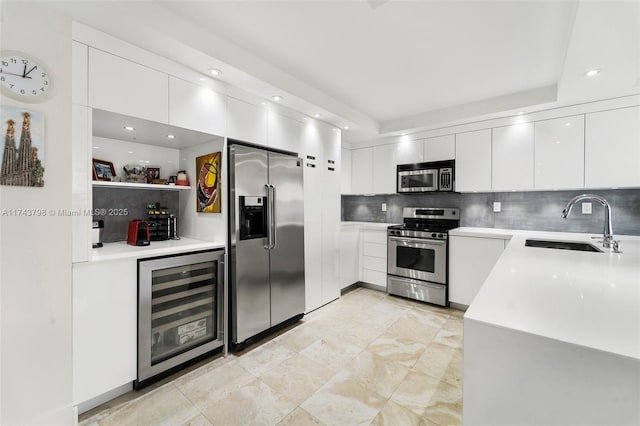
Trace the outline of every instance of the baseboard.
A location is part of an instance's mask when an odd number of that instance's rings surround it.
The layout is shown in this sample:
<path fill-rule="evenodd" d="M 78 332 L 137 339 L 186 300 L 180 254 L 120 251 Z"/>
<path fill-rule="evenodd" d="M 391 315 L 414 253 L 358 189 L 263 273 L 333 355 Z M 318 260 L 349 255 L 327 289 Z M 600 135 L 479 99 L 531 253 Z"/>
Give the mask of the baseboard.
<path fill-rule="evenodd" d="M 467 305 L 453 302 L 449 302 L 449 306 L 454 309 L 466 312 L 469 306 Z"/>
<path fill-rule="evenodd" d="M 82 414 L 96 407 L 114 399 L 129 392 L 133 390 L 133 382 L 130 382 L 111 390 L 105 393 L 83 402 L 76 405 L 78 414 Z"/>

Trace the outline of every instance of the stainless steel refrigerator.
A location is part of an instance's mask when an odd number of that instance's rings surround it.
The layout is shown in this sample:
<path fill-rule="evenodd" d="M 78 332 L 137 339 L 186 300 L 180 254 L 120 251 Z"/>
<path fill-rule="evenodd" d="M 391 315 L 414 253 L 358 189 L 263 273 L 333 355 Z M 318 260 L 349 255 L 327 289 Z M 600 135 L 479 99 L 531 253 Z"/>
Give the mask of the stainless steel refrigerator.
<path fill-rule="evenodd" d="M 305 307 L 303 192 L 302 160 L 294 155 L 243 145 L 230 141 L 229 148 L 230 228 L 229 284 L 230 294 L 230 345 L 232 349 L 240 348 L 257 336 L 302 317 Z"/>

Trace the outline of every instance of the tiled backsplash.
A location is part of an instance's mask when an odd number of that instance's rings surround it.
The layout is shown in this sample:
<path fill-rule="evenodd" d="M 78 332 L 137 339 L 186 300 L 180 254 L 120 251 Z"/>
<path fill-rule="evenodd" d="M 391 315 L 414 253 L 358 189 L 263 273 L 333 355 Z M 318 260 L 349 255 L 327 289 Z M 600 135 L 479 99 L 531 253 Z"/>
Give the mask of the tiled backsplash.
<path fill-rule="evenodd" d="M 593 211 L 591 215 L 582 214 L 580 205 L 575 206 L 567 220 L 560 217 L 563 209 L 572 197 L 584 193 L 596 194 L 605 198 L 612 206 L 613 234 L 640 235 L 640 189 L 621 189 L 615 190 L 544 191 L 538 192 L 456 193 L 392 194 L 368 196 L 358 195 L 342 195 L 342 221 L 354 221 L 402 223 L 402 207 L 455 207 L 460 208 L 461 226 L 532 230 L 595 233 L 602 233 L 604 225 L 604 209 L 598 202 L 592 201 Z M 502 211 L 498 213 L 493 212 L 493 202 L 500 202 Z M 387 204 L 387 212 L 381 211 L 382 202 Z"/>
<path fill-rule="evenodd" d="M 170 213 L 176 216 L 179 224 L 179 191 L 157 190 L 148 190 L 120 188 L 93 187 L 93 210 L 104 209 L 107 214 L 93 217 L 96 219 L 104 219 L 103 242 L 126 241 L 129 221 L 136 219 L 148 219 L 146 205 L 159 202 L 162 207 L 167 207 Z M 125 208 L 127 214 L 123 214 Z"/>

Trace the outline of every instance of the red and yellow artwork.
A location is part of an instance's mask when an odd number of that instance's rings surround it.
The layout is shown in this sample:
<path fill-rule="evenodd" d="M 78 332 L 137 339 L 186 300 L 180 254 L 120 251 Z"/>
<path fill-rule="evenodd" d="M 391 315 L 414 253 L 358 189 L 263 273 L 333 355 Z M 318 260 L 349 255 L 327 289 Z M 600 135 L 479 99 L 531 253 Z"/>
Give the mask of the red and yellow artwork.
<path fill-rule="evenodd" d="M 221 213 L 221 152 L 201 156 L 196 158 L 197 189 L 196 206 L 196 211 L 204 213 Z"/>

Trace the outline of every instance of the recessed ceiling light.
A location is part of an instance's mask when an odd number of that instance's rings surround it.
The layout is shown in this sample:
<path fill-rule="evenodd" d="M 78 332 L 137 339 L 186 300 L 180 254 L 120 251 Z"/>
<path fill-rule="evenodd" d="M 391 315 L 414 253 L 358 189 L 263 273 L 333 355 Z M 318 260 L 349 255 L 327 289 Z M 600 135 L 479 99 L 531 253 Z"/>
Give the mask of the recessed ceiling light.
<path fill-rule="evenodd" d="M 199 80 L 201 81 L 205 81 L 205 78 L 204 77 L 200 77 Z"/>
<path fill-rule="evenodd" d="M 281 101 L 283 99 L 282 96 L 278 95 L 274 95 L 273 97 L 272 95 L 272 99 L 276 101 Z"/>
<path fill-rule="evenodd" d="M 321 114 L 317 113 L 315 113 L 314 116 L 316 118 L 320 118 L 321 116 Z"/>
<path fill-rule="evenodd" d="M 262 100 L 261 105 L 263 105 L 263 106 L 267 104 L 267 103 L 263 101 Z"/>
<path fill-rule="evenodd" d="M 93 149 L 97 149 L 96 150 L 101 148 L 98 146 L 93 146 Z"/>
<path fill-rule="evenodd" d="M 349 128 L 348 124 L 347 126 L 346 124 L 343 128 L 346 130 L 350 129 Z"/>
<path fill-rule="evenodd" d="M 401 136 L 405 136 L 408 134 L 406 133 L 401 133 Z"/>
<path fill-rule="evenodd" d="M 172 134 L 168 134 L 167 137 L 167 138 L 172 139 L 176 138 L 174 137 L 176 136 Z"/>
<path fill-rule="evenodd" d="M 555 141 L 556 144 L 560 144 L 561 143 L 560 140 Z"/>
<path fill-rule="evenodd" d="M 124 129 L 128 131 L 134 131 L 135 129 L 134 127 L 130 126 L 124 126 Z"/>
<path fill-rule="evenodd" d="M 208 70 L 211 75 L 216 76 L 220 76 L 222 73 L 219 69 L 213 68 L 211 68 Z"/>
<path fill-rule="evenodd" d="M 308 120 L 308 117 L 304 116 L 306 117 L 303 117 L 303 120 L 306 120 L 304 121 Z"/>
<path fill-rule="evenodd" d="M 522 115 L 525 113 L 523 111 L 519 111 L 518 113 L 517 111 L 517 115 Z"/>
<path fill-rule="evenodd" d="M 131 151 L 127 151 L 128 154 L 132 154 L 135 152 Z"/>
<path fill-rule="evenodd" d="M 594 69 L 587 71 L 585 74 L 585 76 L 589 77 L 593 77 L 598 75 L 601 71 L 600 69 Z"/>
<path fill-rule="evenodd" d="M 568 123 L 564 123 L 566 124 L 564 125 L 568 127 L 572 125 L 571 124 L 570 122 L 566 122 Z"/>

